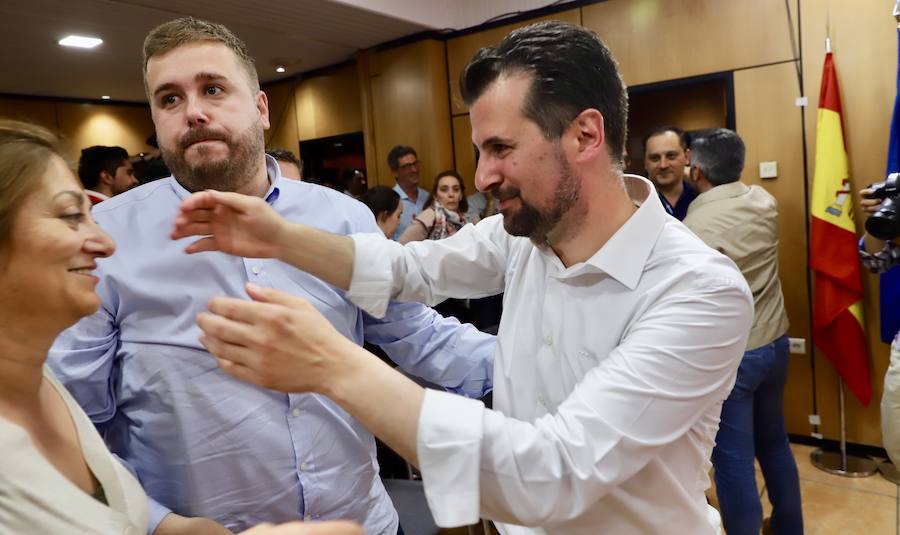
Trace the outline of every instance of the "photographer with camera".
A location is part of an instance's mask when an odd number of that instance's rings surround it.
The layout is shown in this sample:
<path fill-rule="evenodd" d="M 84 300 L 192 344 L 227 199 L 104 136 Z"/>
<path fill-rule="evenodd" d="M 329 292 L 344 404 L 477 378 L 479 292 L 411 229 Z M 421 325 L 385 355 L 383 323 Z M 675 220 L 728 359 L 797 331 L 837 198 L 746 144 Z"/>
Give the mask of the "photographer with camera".
<path fill-rule="evenodd" d="M 860 205 L 863 211 L 869 214 L 865 224 L 866 234 L 859 241 L 859 253 L 863 265 L 873 273 L 882 273 L 900 265 L 900 184 L 900 173 L 891 173 L 883 183 L 874 184 L 860 191 Z M 900 333 L 895 333 L 891 348 L 889 368 L 886 373 L 881 404 L 881 419 L 884 446 L 894 465 L 900 465 Z M 900 302 L 882 302 L 882 306 L 900 307 Z"/>

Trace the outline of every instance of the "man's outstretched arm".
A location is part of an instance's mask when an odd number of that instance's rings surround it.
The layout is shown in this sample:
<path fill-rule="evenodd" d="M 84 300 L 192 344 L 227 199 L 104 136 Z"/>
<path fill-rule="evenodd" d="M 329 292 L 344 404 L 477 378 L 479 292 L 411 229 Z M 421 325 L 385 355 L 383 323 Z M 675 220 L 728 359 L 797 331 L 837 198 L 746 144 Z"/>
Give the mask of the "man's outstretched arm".
<path fill-rule="evenodd" d="M 248 258 L 276 258 L 344 290 L 349 289 L 353 271 L 354 247 L 351 237 L 333 234 L 305 225 L 288 221 L 275 212 L 263 199 L 234 193 L 209 190 L 193 194 L 182 203 L 171 237 L 177 239 L 193 236 L 202 236 L 185 248 L 188 253 L 217 251 Z"/>

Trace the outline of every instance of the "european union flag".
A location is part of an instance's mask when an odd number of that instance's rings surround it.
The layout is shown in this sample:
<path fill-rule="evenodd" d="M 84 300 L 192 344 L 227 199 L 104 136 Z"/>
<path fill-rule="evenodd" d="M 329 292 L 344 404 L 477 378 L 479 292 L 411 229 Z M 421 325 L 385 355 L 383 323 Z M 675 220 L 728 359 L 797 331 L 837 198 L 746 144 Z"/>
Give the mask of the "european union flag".
<path fill-rule="evenodd" d="M 900 267 L 895 267 L 881 276 L 880 287 L 881 333 L 882 341 L 890 343 L 900 328 Z M 900 28 L 898 28 L 898 63 L 897 86 L 898 91 L 895 100 L 891 125 L 886 174 L 900 172 Z"/>

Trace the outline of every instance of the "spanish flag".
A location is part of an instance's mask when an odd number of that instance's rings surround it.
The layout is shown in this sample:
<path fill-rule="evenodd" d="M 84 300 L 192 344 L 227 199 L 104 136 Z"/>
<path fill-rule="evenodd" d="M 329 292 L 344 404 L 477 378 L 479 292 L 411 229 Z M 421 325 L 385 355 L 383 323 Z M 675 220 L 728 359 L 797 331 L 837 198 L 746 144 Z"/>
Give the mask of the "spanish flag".
<path fill-rule="evenodd" d="M 825 354 L 848 387 L 864 405 L 868 405 L 871 397 L 871 388 L 867 346 L 863 329 L 861 272 L 857 249 L 857 238 L 852 209 L 852 190 L 849 178 L 847 154 L 843 137 L 841 104 L 837 76 L 830 51 L 825 58 L 820 94 L 816 138 L 815 168 L 811 207 L 810 265 L 815 277 L 814 293 L 813 330 L 815 345 Z"/>

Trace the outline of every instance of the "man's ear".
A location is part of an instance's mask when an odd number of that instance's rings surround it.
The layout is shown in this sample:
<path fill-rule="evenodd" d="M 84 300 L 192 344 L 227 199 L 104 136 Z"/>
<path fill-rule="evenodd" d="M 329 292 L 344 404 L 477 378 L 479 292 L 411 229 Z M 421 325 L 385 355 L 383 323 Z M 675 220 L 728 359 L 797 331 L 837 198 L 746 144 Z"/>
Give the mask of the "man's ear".
<path fill-rule="evenodd" d="M 686 148 L 684 151 L 688 165 L 692 164 L 691 163 L 691 152 L 690 148 Z"/>
<path fill-rule="evenodd" d="M 107 185 L 112 186 L 115 180 L 116 179 L 105 170 L 101 170 L 99 176 L 100 182 Z"/>
<path fill-rule="evenodd" d="M 582 161 L 594 158 L 598 153 L 606 151 L 606 145 L 604 125 L 604 117 L 598 110 L 591 108 L 582 111 L 572 122 L 570 126 L 570 131 L 574 133 L 575 139 L 577 142 L 577 153 L 576 160 Z"/>
<path fill-rule="evenodd" d="M 269 129 L 270 127 L 269 106 L 266 92 L 259 90 L 256 96 L 256 106 L 260 116 L 264 129 Z"/>

